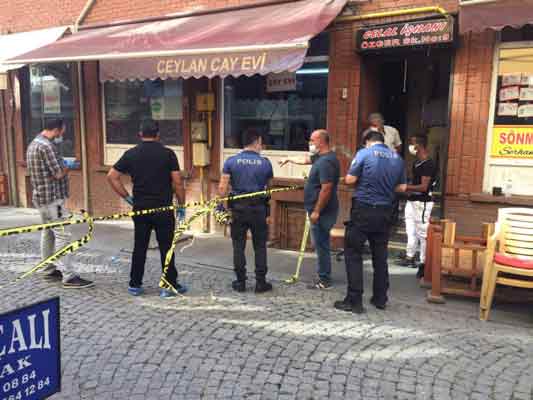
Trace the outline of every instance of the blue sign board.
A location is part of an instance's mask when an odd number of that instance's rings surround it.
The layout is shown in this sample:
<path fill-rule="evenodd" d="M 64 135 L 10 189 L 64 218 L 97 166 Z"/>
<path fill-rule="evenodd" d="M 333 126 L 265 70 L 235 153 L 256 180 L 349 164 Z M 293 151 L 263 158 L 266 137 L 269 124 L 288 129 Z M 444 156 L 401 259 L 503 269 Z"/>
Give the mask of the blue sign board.
<path fill-rule="evenodd" d="M 51 299 L 0 315 L 0 400 L 42 400 L 60 391 L 61 378 L 60 363 L 60 319 L 59 296 Z"/>

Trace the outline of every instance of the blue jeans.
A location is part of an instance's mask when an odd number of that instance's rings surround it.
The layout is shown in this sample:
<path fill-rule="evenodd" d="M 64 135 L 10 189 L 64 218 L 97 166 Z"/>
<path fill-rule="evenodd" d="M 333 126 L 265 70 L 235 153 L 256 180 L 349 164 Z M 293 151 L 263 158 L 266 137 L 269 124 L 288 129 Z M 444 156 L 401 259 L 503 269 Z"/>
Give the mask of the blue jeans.
<path fill-rule="evenodd" d="M 311 233 L 318 259 L 317 262 L 317 271 L 319 278 L 327 281 L 331 280 L 331 260 L 330 237 L 330 231 L 335 224 L 337 219 L 337 212 L 319 216 L 319 221 L 315 224 L 311 224 Z"/>

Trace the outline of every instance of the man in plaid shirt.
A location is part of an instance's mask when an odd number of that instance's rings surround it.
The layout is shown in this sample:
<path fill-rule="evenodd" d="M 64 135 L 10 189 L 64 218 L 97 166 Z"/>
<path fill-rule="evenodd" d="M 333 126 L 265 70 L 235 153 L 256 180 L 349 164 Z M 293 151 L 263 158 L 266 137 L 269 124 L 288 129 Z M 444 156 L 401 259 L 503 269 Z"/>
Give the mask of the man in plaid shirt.
<path fill-rule="evenodd" d="M 32 141 L 27 150 L 27 164 L 33 190 L 33 204 L 38 209 L 43 223 L 65 220 L 69 218 L 71 214 L 65 207 L 65 202 L 69 195 L 68 178 L 68 170 L 58 148 L 62 140 L 65 129 L 65 125 L 63 119 L 50 119 L 45 122 L 44 130 Z M 57 262 L 58 266 L 49 264 L 45 271 L 45 279 L 49 281 L 62 281 L 64 288 L 83 288 L 92 286 L 93 282 L 81 278 L 73 272 L 71 265 L 71 255 L 62 256 Z M 71 243 L 71 234 L 68 227 L 59 227 L 42 231 L 41 244 L 41 255 L 44 259 L 55 253 L 56 240 L 59 249 Z"/>

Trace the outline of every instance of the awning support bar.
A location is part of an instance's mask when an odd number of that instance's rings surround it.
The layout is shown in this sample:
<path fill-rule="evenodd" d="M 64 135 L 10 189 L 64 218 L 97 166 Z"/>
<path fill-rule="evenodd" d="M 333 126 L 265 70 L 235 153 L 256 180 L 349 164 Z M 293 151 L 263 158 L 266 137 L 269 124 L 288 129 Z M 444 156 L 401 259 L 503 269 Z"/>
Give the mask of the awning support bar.
<path fill-rule="evenodd" d="M 439 6 L 430 6 L 426 7 L 421 7 L 406 9 L 390 11 L 371 13 L 358 15 L 346 16 L 342 16 L 335 19 L 335 23 L 344 22 L 349 22 L 370 19 L 384 18 L 391 17 L 408 15 L 426 13 L 438 13 L 447 16 L 448 12 L 443 8 Z"/>

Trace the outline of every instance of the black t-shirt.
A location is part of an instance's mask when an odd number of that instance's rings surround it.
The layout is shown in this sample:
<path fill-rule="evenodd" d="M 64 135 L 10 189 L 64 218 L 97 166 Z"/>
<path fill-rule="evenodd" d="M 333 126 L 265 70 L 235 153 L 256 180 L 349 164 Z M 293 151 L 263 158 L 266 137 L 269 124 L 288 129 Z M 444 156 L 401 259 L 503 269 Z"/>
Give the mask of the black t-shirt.
<path fill-rule="evenodd" d="M 333 184 L 333 191 L 330 199 L 328 203 L 321 212 L 322 215 L 325 215 L 338 212 L 338 207 L 337 188 L 340 175 L 340 166 L 335 152 L 330 152 L 320 156 L 315 156 L 312 158 L 313 164 L 307 181 L 304 188 L 304 207 L 308 212 L 312 212 L 318 199 L 322 184 L 332 182 Z"/>
<path fill-rule="evenodd" d="M 429 158 L 425 160 L 416 160 L 413 165 L 412 170 L 413 181 L 412 184 L 414 185 L 418 185 L 422 183 L 422 177 L 431 177 L 430 182 L 428 186 L 428 190 L 425 192 L 414 192 L 409 195 L 408 199 L 411 201 L 422 201 L 426 202 L 432 200 L 430 194 L 432 190 L 433 183 L 435 182 L 437 171 L 436 165 L 433 160 Z"/>
<path fill-rule="evenodd" d="M 152 141 L 146 141 L 126 151 L 114 166 L 115 169 L 121 173 L 130 175 L 133 183 L 134 208 L 138 209 L 142 208 L 167 206 L 172 203 L 173 195 L 171 172 L 180 170 L 177 158 L 174 152 L 160 143 Z"/>

